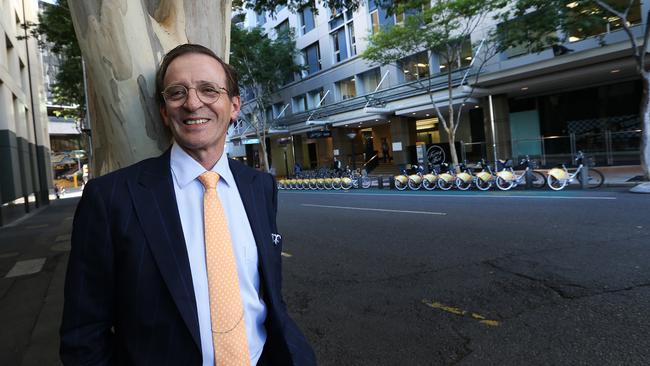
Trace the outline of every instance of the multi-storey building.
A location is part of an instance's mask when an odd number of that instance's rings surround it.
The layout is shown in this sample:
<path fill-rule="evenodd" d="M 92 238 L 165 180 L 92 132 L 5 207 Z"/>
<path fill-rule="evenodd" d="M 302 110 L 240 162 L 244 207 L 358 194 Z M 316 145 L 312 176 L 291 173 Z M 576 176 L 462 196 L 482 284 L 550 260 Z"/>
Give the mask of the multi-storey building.
<path fill-rule="evenodd" d="M 282 131 L 269 137 L 270 160 L 278 175 L 292 174 L 294 161 L 306 167 L 328 166 L 335 156 L 347 164 L 363 165 L 376 156 L 383 159 L 383 148 L 387 146 L 391 168 L 430 157 L 435 150 L 448 151 L 447 136 L 436 115 L 429 94 L 431 89 L 437 104 L 448 104 L 447 81 L 443 63 L 438 56 L 427 51 L 406 56 L 397 63 L 381 66 L 362 59 L 359 55 L 368 45 L 367 36 L 381 27 L 402 21 L 400 15 L 389 15 L 372 0 L 362 1 L 356 12 L 321 8 L 316 13 L 308 8 L 297 12 L 281 9 L 272 16 L 247 12 L 245 27 L 262 27 L 271 38 L 281 29 L 290 27 L 295 30 L 297 48 L 301 50 L 300 62 L 306 69 L 278 90 L 266 114 L 273 118 L 272 131 Z M 571 160 L 571 155 L 579 149 L 592 154 L 601 165 L 638 164 L 640 139 L 639 106 L 642 88 L 631 54 L 629 41 L 621 28 L 620 19 L 611 18 L 605 28 L 576 29 L 564 45 L 551 45 L 541 53 L 531 53 L 525 48 L 513 48 L 497 55 L 486 64 L 478 79 L 470 76 L 475 73 L 470 64 L 475 51 L 468 43 L 453 74 L 453 82 L 458 83 L 468 73 L 466 82 L 477 87 L 470 96 L 464 95 L 467 89 L 459 86 L 453 95 L 454 108 L 464 110 L 456 138 L 461 159 L 475 160 L 484 157 L 514 158 L 529 155 L 548 165 Z M 637 2 L 631 13 L 632 33 L 641 38 L 650 4 Z M 471 45 L 479 44 L 487 28 L 501 26 L 489 18 L 471 38 Z M 238 151 L 252 164 L 258 153 L 253 145 Z M 235 144 L 247 137 L 234 132 L 231 140 Z M 597 36 L 604 34 L 604 47 Z M 242 110 L 246 117 L 246 101 Z"/>
<path fill-rule="evenodd" d="M 0 171 L 0 202 L 3 206 L 0 210 L 0 223 L 22 212 L 28 212 L 32 206 L 48 203 L 48 187 L 51 180 L 49 145 L 41 63 L 41 58 L 36 40 L 32 38 L 24 38 L 27 34 L 23 25 L 27 22 L 37 23 L 37 5 L 35 1 L 23 0 L 0 0 Z"/>

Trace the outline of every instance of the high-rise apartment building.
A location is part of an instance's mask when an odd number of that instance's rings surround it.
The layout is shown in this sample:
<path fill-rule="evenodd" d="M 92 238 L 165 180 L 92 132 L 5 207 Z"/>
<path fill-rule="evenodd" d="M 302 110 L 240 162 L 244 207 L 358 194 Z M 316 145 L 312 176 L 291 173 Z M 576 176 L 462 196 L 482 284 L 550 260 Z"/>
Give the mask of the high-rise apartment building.
<path fill-rule="evenodd" d="M 49 144 L 41 61 L 41 57 L 36 40 L 28 37 L 23 25 L 27 22 L 37 23 L 37 1 L 21 0 L 0 0 L 0 182 L 0 224 L 21 213 L 28 212 L 31 208 L 48 202 L 48 188 L 51 177 Z"/>
<path fill-rule="evenodd" d="M 278 175 L 292 175 L 294 161 L 306 168 L 329 166 L 335 155 L 346 164 L 360 166 L 375 158 L 383 161 L 384 147 L 388 147 L 387 171 L 397 171 L 397 166 L 433 158 L 433 151 L 448 151 L 447 137 L 435 113 L 428 90 L 432 90 L 436 102 L 445 113 L 448 104 L 447 79 L 441 57 L 429 50 L 405 56 L 397 63 L 381 66 L 358 57 L 367 47 L 369 35 L 383 27 L 402 22 L 404 16 L 388 14 L 372 0 L 362 1 L 356 11 L 320 8 L 316 12 L 308 8 L 293 13 L 284 7 L 271 16 L 248 11 L 242 26 L 263 28 L 271 38 L 287 26 L 294 29 L 300 55 L 298 62 L 304 66 L 302 73 L 283 85 L 273 97 L 266 114 L 273 118 L 273 131 L 283 131 L 269 136 L 270 161 Z M 568 42 L 549 46 L 540 53 L 531 53 L 523 47 L 510 49 L 497 55 L 486 64 L 478 80 L 472 77 L 476 70 L 470 64 L 486 28 L 502 26 L 488 16 L 463 49 L 452 79 L 457 83 L 467 74 L 466 84 L 478 87 L 465 100 L 467 88 L 457 87 L 452 97 L 455 110 L 462 110 L 460 126 L 456 133 L 457 148 L 461 159 L 477 160 L 483 157 L 514 158 L 529 155 L 546 165 L 571 161 L 571 155 L 579 149 L 593 155 L 599 165 L 639 164 L 640 128 L 639 109 L 642 87 L 631 55 L 629 42 L 618 18 L 610 17 L 606 27 L 579 28 L 568 35 Z M 636 1 L 630 19 L 633 33 L 641 39 L 650 3 Z M 255 145 L 241 145 L 237 153 L 254 166 L 259 154 Z M 250 135 L 233 133 L 230 139 L 235 146 Z M 242 112 L 245 120 L 249 103 L 244 102 Z M 599 35 L 604 35 L 605 46 L 600 45 Z M 496 155 L 492 147 L 496 142 Z"/>

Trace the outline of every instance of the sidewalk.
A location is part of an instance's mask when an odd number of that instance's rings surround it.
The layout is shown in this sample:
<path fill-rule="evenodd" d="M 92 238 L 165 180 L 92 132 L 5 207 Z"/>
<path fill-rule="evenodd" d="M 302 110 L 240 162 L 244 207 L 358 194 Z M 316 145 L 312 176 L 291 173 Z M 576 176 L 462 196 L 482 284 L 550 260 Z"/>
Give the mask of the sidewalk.
<path fill-rule="evenodd" d="M 18 365 L 22 366 L 59 365 L 58 348 L 59 342 L 58 329 L 60 324 L 63 300 L 63 286 L 70 245 L 69 243 L 74 211 L 79 200 L 80 192 L 72 193 L 60 200 L 53 198 L 50 204 L 39 208 L 0 229 L 0 299 L 0 365 Z"/>

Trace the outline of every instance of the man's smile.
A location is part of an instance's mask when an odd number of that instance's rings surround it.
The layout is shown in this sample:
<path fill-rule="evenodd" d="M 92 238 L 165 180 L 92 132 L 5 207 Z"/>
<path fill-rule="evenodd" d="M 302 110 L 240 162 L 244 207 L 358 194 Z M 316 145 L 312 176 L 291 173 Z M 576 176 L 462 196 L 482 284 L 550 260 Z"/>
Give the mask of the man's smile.
<path fill-rule="evenodd" d="M 209 120 L 210 119 L 203 118 L 200 118 L 196 119 L 187 119 L 183 120 L 183 123 L 186 125 L 194 125 L 207 123 Z"/>

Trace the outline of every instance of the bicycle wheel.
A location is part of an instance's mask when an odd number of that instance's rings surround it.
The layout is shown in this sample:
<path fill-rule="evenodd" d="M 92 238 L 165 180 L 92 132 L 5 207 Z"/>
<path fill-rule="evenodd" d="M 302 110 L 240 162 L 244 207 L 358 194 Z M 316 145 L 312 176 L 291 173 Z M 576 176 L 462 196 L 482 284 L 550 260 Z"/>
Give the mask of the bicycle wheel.
<path fill-rule="evenodd" d="M 469 189 L 471 185 L 471 180 L 469 181 L 465 181 L 462 179 L 458 177 L 455 180 L 455 184 L 458 189 L 465 191 Z"/>
<path fill-rule="evenodd" d="M 435 189 L 437 186 L 436 182 L 434 181 L 430 181 L 427 179 L 423 179 L 422 184 L 422 185 L 425 189 L 426 190 L 430 191 Z"/>
<path fill-rule="evenodd" d="M 438 187 L 442 190 L 449 190 L 451 189 L 453 185 L 453 181 L 447 182 L 445 179 L 441 178 L 439 179 L 438 180 Z"/>
<path fill-rule="evenodd" d="M 416 183 L 411 179 L 409 179 L 407 184 L 410 189 L 413 190 L 419 190 L 421 186 L 421 183 Z"/>
<path fill-rule="evenodd" d="M 497 176 L 496 181 L 496 185 L 499 189 L 504 191 L 509 190 L 514 186 L 514 181 L 510 181 L 506 180 L 501 177 Z"/>
<path fill-rule="evenodd" d="M 532 177 L 532 186 L 535 188 L 542 188 L 545 186 L 546 182 L 546 178 L 544 174 L 540 172 L 536 171 L 531 171 Z"/>
<path fill-rule="evenodd" d="M 407 184 L 402 183 L 400 180 L 396 179 L 395 180 L 395 188 L 401 191 L 405 190 L 408 187 Z"/>
<path fill-rule="evenodd" d="M 342 189 L 347 191 L 347 190 L 351 189 L 353 185 L 352 186 L 352 181 L 342 181 L 341 183 L 341 187 Z"/>
<path fill-rule="evenodd" d="M 364 177 L 361 177 L 361 187 L 365 189 L 370 188 L 372 182 L 371 181 L 370 177 L 366 176 L 362 176 Z"/>
<path fill-rule="evenodd" d="M 601 172 L 596 169 L 592 168 L 591 167 L 588 171 L 588 177 L 587 184 L 588 188 L 597 188 L 601 186 L 604 182 L 604 176 Z M 579 182 L 581 182 L 581 174 L 578 174 L 577 178 L 578 178 Z"/>
<path fill-rule="evenodd" d="M 492 185 L 492 181 L 490 180 L 485 181 L 482 179 L 477 177 L 476 179 L 475 177 L 475 184 L 478 189 L 484 191 L 486 191 L 490 189 Z"/>
<path fill-rule="evenodd" d="M 561 190 L 567 186 L 568 180 L 561 180 L 551 175 L 550 174 L 547 178 L 547 183 L 550 189 L 558 191 Z"/>

